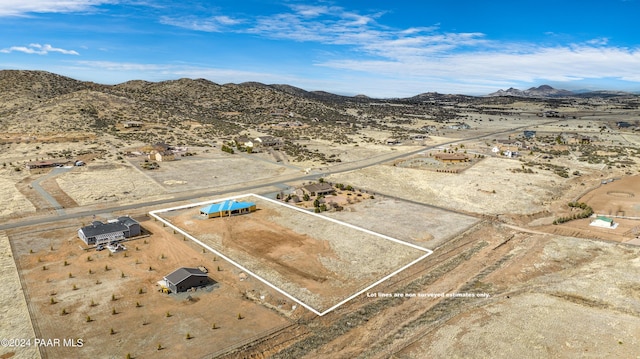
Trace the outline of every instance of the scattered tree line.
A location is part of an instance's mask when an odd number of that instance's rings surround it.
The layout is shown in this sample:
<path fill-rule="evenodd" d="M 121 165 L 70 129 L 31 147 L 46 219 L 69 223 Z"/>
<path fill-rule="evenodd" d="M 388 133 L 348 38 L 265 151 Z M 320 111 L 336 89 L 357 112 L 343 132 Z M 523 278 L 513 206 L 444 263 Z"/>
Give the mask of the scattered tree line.
<path fill-rule="evenodd" d="M 571 221 L 571 220 L 589 218 L 594 212 L 590 206 L 583 202 L 569 202 L 568 205 L 571 208 L 577 208 L 582 209 L 582 212 L 571 215 L 573 216 L 560 217 L 554 220 L 553 223 L 555 225 L 560 224 Z"/>

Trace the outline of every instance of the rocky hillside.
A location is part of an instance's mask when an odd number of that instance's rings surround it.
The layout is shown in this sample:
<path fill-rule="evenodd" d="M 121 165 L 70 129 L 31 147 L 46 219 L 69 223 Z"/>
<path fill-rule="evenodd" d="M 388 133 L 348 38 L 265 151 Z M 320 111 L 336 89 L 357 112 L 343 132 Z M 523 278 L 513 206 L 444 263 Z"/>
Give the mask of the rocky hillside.
<path fill-rule="evenodd" d="M 0 131 L 7 133 L 49 134 L 55 132 L 83 131 L 100 135 L 104 133 L 117 134 L 122 123 L 129 121 L 139 121 L 149 128 L 162 128 L 167 130 L 188 129 L 196 125 L 206 131 L 200 135 L 225 136 L 236 134 L 246 128 L 279 121 L 323 122 L 327 124 L 353 122 L 355 118 L 336 105 L 336 96 L 322 96 L 284 85 L 265 85 L 257 83 L 231 84 L 220 85 L 204 79 L 184 79 L 154 83 L 143 81 L 131 81 L 116 85 L 104 85 L 79 81 L 47 72 L 0 70 Z"/>

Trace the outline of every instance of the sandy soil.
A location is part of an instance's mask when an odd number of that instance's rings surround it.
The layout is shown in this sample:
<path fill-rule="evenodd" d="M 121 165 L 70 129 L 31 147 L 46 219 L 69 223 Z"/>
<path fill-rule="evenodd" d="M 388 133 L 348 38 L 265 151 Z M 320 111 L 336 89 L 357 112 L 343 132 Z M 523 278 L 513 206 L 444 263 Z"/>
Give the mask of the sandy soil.
<path fill-rule="evenodd" d="M 159 170 L 145 171 L 143 173 L 169 192 L 192 190 L 231 185 L 283 175 L 301 172 L 272 162 L 251 157 L 247 158 L 240 154 L 230 155 L 215 154 L 202 154 L 192 157 L 186 157 L 178 161 L 161 162 Z"/>
<path fill-rule="evenodd" d="M 497 158 L 487 158 L 460 174 L 437 173 L 415 169 L 394 167 L 386 165 L 375 166 L 360 170 L 329 176 L 328 179 L 333 182 L 349 183 L 357 187 L 381 193 L 463 211 L 485 214 L 517 213 L 522 214 L 539 212 L 546 209 L 545 202 L 563 192 L 564 180 L 554 176 L 545 171 L 533 174 L 513 173 L 508 169 L 521 167 L 520 161 Z"/>
<path fill-rule="evenodd" d="M 4 289 L 0 298 L 0 322 L 2 322 L 2 326 L 0 326 L 0 339 L 18 339 L 31 340 L 31 345 L 36 336 L 32 326 L 27 304 L 22 288 L 17 269 L 14 262 L 8 236 L 4 232 L 0 232 L 0 278 L 2 278 Z M 18 343 L 26 346 L 4 346 L 0 347 L 0 358 L 39 358 L 40 355 L 36 347 L 32 345 L 27 346 L 25 341 Z"/>
<path fill-rule="evenodd" d="M 57 185 L 78 204 L 85 205 L 117 201 L 121 203 L 135 202 L 144 198 L 165 193 L 164 189 L 159 185 L 142 174 L 136 169 L 126 165 L 108 164 L 92 164 L 81 169 L 72 171 L 56 177 Z"/>
<path fill-rule="evenodd" d="M 476 218 L 444 211 L 435 208 L 394 199 L 378 197 L 377 198 L 350 205 L 342 212 L 325 212 L 324 215 L 411 243 L 430 249 L 435 248 L 454 235 L 478 222 Z M 380 213 L 385 213 L 381 219 Z"/>
<path fill-rule="evenodd" d="M 531 358 L 542 357 L 636 357 L 640 330 L 640 289 L 636 280 L 640 267 L 640 262 L 637 257 L 639 250 L 608 243 L 562 237 L 556 237 L 550 240 L 543 240 L 532 246 L 523 242 L 513 249 L 512 254 L 529 247 L 526 258 L 520 254 L 501 269 L 488 276 L 485 281 L 493 284 L 492 292 L 507 292 L 484 303 L 478 303 L 461 312 L 396 355 L 400 358 L 445 357 L 487 357 L 510 358 L 516 356 Z"/>
<path fill-rule="evenodd" d="M 197 208 L 161 213 L 161 216 L 239 263 L 319 311 L 327 309 L 341 300 L 426 253 L 425 252 L 302 212 L 262 200 L 256 197 L 249 197 L 242 200 L 255 202 L 259 210 L 250 214 L 231 217 L 208 219 L 200 215 Z"/>
<path fill-rule="evenodd" d="M 31 212 L 35 212 L 36 209 L 30 201 L 18 191 L 15 185 L 17 180 L 13 178 L 0 177 L 0 195 L 0 203 L 4 204 L 0 207 L 0 217 L 3 217 L 11 215 L 17 215 Z"/>
<path fill-rule="evenodd" d="M 582 197 L 579 201 L 588 203 L 593 208 L 595 213 L 607 215 L 634 217 L 640 217 L 640 206 L 638 198 L 640 197 L 640 176 L 628 176 L 619 180 L 603 185 Z"/>
<path fill-rule="evenodd" d="M 137 358 L 161 357 L 173 358 L 187 354 L 192 357 L 201 357 L 268 330 L 289 324 L 288 320 L 277 312 L 243 297 L 246 291 L 267 292 L 265 287 L 250 280 L 239 281 L 237 272 L 228 264 L 209 254 L 203 254 L 198 247 L 166 232 L 156 223 L 147 220 L 142 222 L 143 227 L 156 233 L 148 237 L 126 242 L 129 251 L 108 255 L 108 251 L 86 251 L 81 248 L 82 243 L 76 236 L 76 226 L 70 225 L 56 229 L 23 231 L 11 234 L 11 240 L 15 245 L 22 272 L 43 338 L 83 338 L 83 348 L 58 347 L 46 348 L 46 354 L 52 358 L 87 357 L 103 357 L 107 354 L 123 358 L 128 353 Z M 218 283 L 204 290 L 176 295 L 168 295 L 157 292 L 156 282 L 180 266 L 200 266 L 214 269 L 209 276 Z M 211 329 L 214 322 L 219 329 Z M 163 350 L 156 350 L 159 343 Z M 192 338 L 186 340 L 187 332 Z M 187 301 L 187 294 L 193 299 Z"/>

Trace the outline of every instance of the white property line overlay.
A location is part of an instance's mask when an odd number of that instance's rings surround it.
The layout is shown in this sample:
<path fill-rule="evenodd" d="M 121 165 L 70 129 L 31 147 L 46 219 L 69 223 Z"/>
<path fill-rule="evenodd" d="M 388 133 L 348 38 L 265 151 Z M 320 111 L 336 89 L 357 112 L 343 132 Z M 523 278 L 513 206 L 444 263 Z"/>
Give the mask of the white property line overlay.
<path fill-rule="evenodd" d="M 295 302 L 319 316 L 323 316 L 327 314 L 372 288 L 401 272 L 432 254 L 432 250 L 409 243 L 363 228 L 328 217 L 323 216 L 300 208 L 255 194 L 245 194 L 236 196 L 184 205 L 165 209 L 150 211 L 150 215 L 201 246 L 214 253 L 243 271 L 249 274 L 268 286 Z M 308 215 L 311 215 L 363 232 L 409 247 L 425 252 L 425 254 L 393 272 L 336 304 L 323 312 L 320 312 L 297 298 L 286 292 L 217 250 L 211 247 L 164 219 L 156 214 L 184 209 L 230 200 L 234 200 L 251 196 L 299 211 Z"/>

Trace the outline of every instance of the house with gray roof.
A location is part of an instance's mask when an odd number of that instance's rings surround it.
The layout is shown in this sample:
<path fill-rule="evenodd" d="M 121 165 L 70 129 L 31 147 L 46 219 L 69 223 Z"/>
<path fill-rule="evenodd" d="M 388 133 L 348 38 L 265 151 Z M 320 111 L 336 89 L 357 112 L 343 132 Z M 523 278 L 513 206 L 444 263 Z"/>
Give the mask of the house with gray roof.
<path fill-rule="evenodd" d="M 94 221 L 89 225 L 78 229 L 78 237 L 84 241 L 88 245 L 96 245 L 108 243 L 125 239 L 126 238 L 137 236 L 141 234 L 141 228 L 139 223 L 130 217 L 126 216 L 123 216 L 105 223 L 98 221 Z"/>
<path fill-rule="evenodd" d="M 184 292 L 193 287 L 201 287 L 209 284 L 208 274 L 197 268 L 193 268 L 181 267 L 164 277 L 164 281 L 168 289 L 169 289 L 174 293 Z"/>

